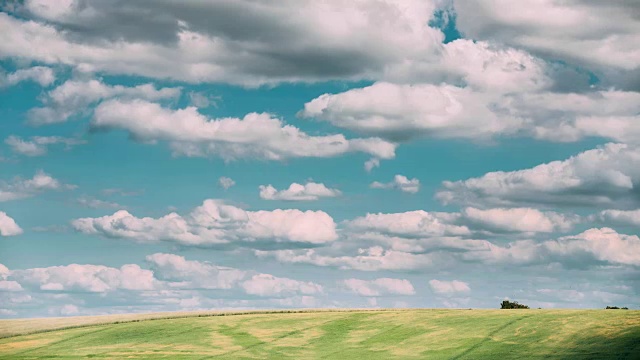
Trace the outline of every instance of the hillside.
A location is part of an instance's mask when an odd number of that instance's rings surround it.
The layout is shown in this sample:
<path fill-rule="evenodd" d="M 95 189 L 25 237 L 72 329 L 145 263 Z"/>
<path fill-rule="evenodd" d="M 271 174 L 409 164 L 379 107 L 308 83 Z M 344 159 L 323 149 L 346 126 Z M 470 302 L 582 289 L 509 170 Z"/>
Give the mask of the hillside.
<path fill-rule="evenodd" d="M 392 358 L 469 359 L 640 359 L 640 311 L 601 310 L 415 310 L 346 311 L 312 311 L 287 313 L 259 312 L 238 314 L 200 313 L 129 315 L 49 319 L 5 320 L 0 322 L 0 359 L 62 358 L 88 358 L 255 359 L 308 359 L 315 358 L 338 359 L 388 359 Z"/>

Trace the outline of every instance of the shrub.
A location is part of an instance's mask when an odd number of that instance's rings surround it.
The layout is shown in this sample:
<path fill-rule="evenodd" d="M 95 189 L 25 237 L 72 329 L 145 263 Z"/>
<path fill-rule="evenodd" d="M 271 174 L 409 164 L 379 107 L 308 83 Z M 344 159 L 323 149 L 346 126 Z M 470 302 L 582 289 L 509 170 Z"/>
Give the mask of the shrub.
<path fill-rule="evenodd" d="M 507 300 L 504 300 L 501 304 L 501 309 L 529 309 L 529 306 L 523 304 L 519 304 L 517 301 L 511 302 Z"/>
<path fill-rule="evenodd" d="M 615 306 L 608 306 L 604 309 L 617 309 L 628 310 L 628 307 L 620 307 L 622 308 Z"/>

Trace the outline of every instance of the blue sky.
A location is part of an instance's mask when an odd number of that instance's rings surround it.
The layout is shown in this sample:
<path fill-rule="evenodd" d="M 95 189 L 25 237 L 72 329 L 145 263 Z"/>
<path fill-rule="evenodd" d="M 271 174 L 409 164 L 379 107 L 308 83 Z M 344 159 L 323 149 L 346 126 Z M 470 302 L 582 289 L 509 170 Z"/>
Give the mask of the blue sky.
<path fill-rule="evenodd" d="M 637 307 L 640 288 L 640 192 L 640 118 L 640 26 L 637 9 L 624 0 L 598 4 L 586 0 L 530 2 L 531 12 L 515 12 L 509 1 L 404 1 L 380 0 L 274 3 L 247 1 L 128 3 L 30 0 L 2 5 L 0 28 L 0 316 L 7 318 L 207 309 L 324 307 L 455 307 L 494 308 L 505 297 L 537 307 L 589 308 L 610 305 Z"/>

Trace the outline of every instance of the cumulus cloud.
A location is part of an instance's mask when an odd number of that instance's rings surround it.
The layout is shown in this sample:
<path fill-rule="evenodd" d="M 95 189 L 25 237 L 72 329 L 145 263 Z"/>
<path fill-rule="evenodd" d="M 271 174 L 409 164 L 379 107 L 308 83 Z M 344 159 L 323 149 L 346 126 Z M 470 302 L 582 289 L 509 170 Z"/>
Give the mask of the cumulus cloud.
<path fill-rule="evenodd" d="M 226 190 L 227 190 L 232 187 L 236 184 L 234 180 L 228 177 L 224 177 L 224 176 L 219 178 L 218 183 L 220 186 Z"/>
<path fill-rule="evenodd" d="M 161 140 L 170 142 L 174 154 L 186 156 L 219 156 L 226 160 L 249 157 L 255 157 L 272 160 L 281 160 L 300 157 L 332 157 L 351 152 L 363 152 L 384 159 L 389 159 L 395 156 L 395 144 L 376 138 L 354 139 L 347 140 L 343 135 L 312 136 L 267 114 L 250 113 L 242 119 L 234 118 L 209 119 L 192 107 L 176 110 L 166 109 L 155 103 L 140 100 L 130 101 L 111 100 L 101 104 L 96 108 L 92 124 L 93 129 L 121 129 L 126 131 L 137 140 L 148 142 Z"/>
<path fill-rule="evenodd" d="M 75 185 L 64 184 L 42 171 L 38 171 L 31 179 L 26 179 L 16 178 L 11 182 L 0 181 L 0 202 L 15 200 L 34 196 L 42 192 L 52 190 L 70 190 L 75 188 Z"/>
<path fill-rule="evenodd" d="M 415 295 L 415 290 L 411 282 L 405 279 L 381 278 L 367 281 L 365 280 L 351 278 L 341 281 L 342 285 L 346 287 L 350 291 L 361 296 L 371 297 L 375 296 L 392 295 Z"/>
<path fill-rule="evenodd" d="M 395 175 L 393 181 L 386 183 L 381 183 L 376 181 L 371 184 L 370 187 L 376 189 L 397 189 L 403 192 L 412 193 L 418 193 L 420 186 L 420 182 L 417 178 L 409 179 L 405 176 L 401 175 Z"/>
<path fill-rule="evenodd" d="M 639 113 L 640 109 L 640 94 L 636 92 L 615 90 L 591 91 L 584 93 L 564 93 L 545 91 L 502 93 L 452 85 L 410 84 L 397 84 L 378 82 L 372 85 L 336 94 L 325 94 L 305 104 L 304 110 L 299 113 L 304 117 L 312 117 L 358 133 L 377 136 L 394 141 L 405 141 L 421 137 L 487 140 L 498 137 L 528 137 L 557 142 L 574 142 L 589 137 L 599 137 L 615 141 L 640 143 Z"/>
<path fill-rule="evenodd" d="M 260 191 L 259 195 L 261 199 L 268 200 L 303 201 L 314 201 L 324 197 L 333 197 L 340 196 L 341 192 L 336 189 L 328 188 L 322 183 L 309 182 L 303 185 L 296 183 L 291 184 L 288 189 L 278 190 L 271 185 L 262 185 L 259 187 Z"/>
<path fill-rule="evenodd" d="M 55 73 L 50 67 L 36 66 L 29 68 L 16 70 L 15 72 L 7 74 L 0 72 L 0 88 L 12 86 L 24 81 L 32 81 L 44 87 L 51 85 L 55 80 Z"/>
<path fill-rule="evenodd" d="M 141 268 L 134 264 L 127 264 L 119 268 L 115 268 L 99 265 L 86 265 L 72 264 L 65 266 L 56 266 L 44 268 L 35 268 L 23 270 L 12 270 L 10 274 L 11 278 L 17 281 L 23 286 L 36 288 L 47 291 L 81 291 L 103 293 L 120 289 L 127 290 L 149 290 L 154 289 L 156 285 L 153 272 Z"/>
<path fill-rule="evenodd" d="M 160 279 L 167 282 L 168 288 L 199 289 L 229 289 L 240 288 L 247 294 L 265 297 L 279 297 L 297 295 L 312 295 L 324 292 L 322 286 L 312 282 L 299 281 L 287 278 L 276 277 L 272 275 L 219 266 L 206 262 L 187 260 L 179 255 L 158 253 L 146 257 L 147 261 L 151 264 L 155 274 Z"/>
<path fill-rule="evenodd" d="M 162 88 L 158 89 L 151 83 L 130 87 L 119 85 L 108 85 L 97 79 L 81 80 L 72 80 L 65 82 L 49 92 L 43 97 L 44 107 L 35 108 L 29 111 L 28 116 L 29 122 L 34 125 L 40 125 L 64 122 L 75 115 L 87 113 L 91 105 L 110 98 L 127 99 L 143 99 L 152 101 L 177 99 L 181 94 L 181 88 Z"/>
<path fill-rule="evenodd" d="M 306 282 L 285 278 L 281 278 L 266 274 L 256 274 L 241 284 L 242 287 L 247 294 L 262 296 L 283 296 L 297 294 L 312 295 L 324 292 L 322 286 L 312 282 Z"/>
<path fill-rule="evenodd" d="M 448 213 L 436 212 L 428 212 L 421 210 L 398 213 L 369 213 L 363 217 L 358 217 L 351 220 L 345 221 L 346 227 L 354 233 L 368 233 L 375 232 L 387 235 L 393 235 L 414 238 L 453 235 L 470 235 L 471 231 L 468 227 L 456 224 L 457 215 Z"/>
<path fill-rule="evenodd" d="M 74 146 L 85 144 L 87 141 L 73 138 L 67 138 L 56 136 L 35 136 L 30 138 L 30 140 L 25 140 L 17 136 L 12 135 L 5 139 L 5 144 L 7 144 L 14 153 L 32 157 L 45 155 L 47 152 L 50 145 L 62 144 L 67 150 L 72 148 Z"/>
<path fill-rule="evenodd" d="M 415 254 L 411 253 L 386 249 L 379 246 L 367 248 L 360 248 L 357 255 L 342 255 L 338 256 L 332 255 L 325 255 L 313 249 L 307 250 L 281 250 L 269 251 L 255 250 L 256 257 L 267 258 L 271 257 L 282 263 L 303 264 L 310 264 L 323 267 L 336 267 L 344 270 L 349 269 L 364 271 L 397 270 L 412 270 L 432 267 L 439 259 L 429 254 Z"/>
<path fill-rule="evenodd" d="M 598 220 L 606 223 L 610 223 L 620 225 L 626 225 L 640 227 L 640 209 L 632 210 L 624 210 L 608 209 L 601 212 L 595 216 L 590 217 L 591 220 Z"/>
<path fill-rule="evenodd" d="M 485 210 L 470 207 L 462 210 L 462 215 L 465 221 L 469 222 L 471 226 L 475 226 L 495 232 L 541 232 L 545 233 L 569 231 L 581 219 L 577 216 L 560 214 L 555 212 L 544 212 L 531 208 L 494 208 Z"/>
<path fill-rule="evenodd" d="M 640 149 L 634 145 L 611 143 L 579 154 L 568 159 L 544 164 L 528 169 L 506 172 L 500 171 L 487 173 L 481 177 L 458 181 L 445 181 L 441 190 L 435 196 L 444 203 L 453 203 L 472 204 L 481 206 L 494 205 L 536 204 L 549 206 L 556 205 L 603 206 L 614 204 L 618 206 L 632 206 L 636 203 L 635 188 L 640 181 Z"/>
<path fill-rule="evenodd" d="M 182 256 L 171 254 L 157 253 L 146 257 L 147 262 L 151 264 L 151 268 L 158 279 L 177 283 L 172 287 L 180 286 L 184 288 L 195 289 L 230 289 L 238 286 L 239 282 L 246 277 L 247 272 L 233 268 L 217 266 L 212 263 L 187 260 Z"/>
<path fill-rule="evenodd" d="M 21 285 L 18 282 L 14 281 L 0 280 L 0 292 L 9 291 L 22 291 L 23 289 Z"/>
<path fill-rule="evenodd" d="M 302 211 L 295 209 L 264 211 L 248 211 L 229 205 L 217 200 L 207 200 L 184 217 L 174 212 L 157 219 L 148 217 L 138 218 L 123 209 L 111 215 L 95 218 L 83 218 L 74 220 L 71 225 L 79 232 L 115 238 L 122 238 L 140 241 L 172 241 L 187 245 L 204 245 L 264 241 L 305 243 L 310 244 L 321 244 L 337 240 L 336 225 L 331 217 L 323 211 Z"/>
<path fill-rule="evenodd" d="M 22 228 L 16 223 L 14 219 L 9 216 L 4 212 L 0 211 L 0 236 L 13 236 L 22 234 L 23 232 Z"/>
<path fill-rule="evenodd" d="M 355 1 L 347 3 L 337 0 L 318 2 L 305 0 L 277 3 L 222 1 L 207 3 L 184 2 L 174 3 L 138 2 L 114 5 L 96 1 L 47 2 L 39 0 L 31 0 L 16 8 L 12 14 L 0 13 L 0 32 L 6 35 L 0 50 L 0 56 L 24 58 L 51 64 L 60 63 L 77 67 L 84 71 L 93 71 L 195 82 L 224 82 L 248 86 L 300 81 L 323 81 L 331 79 L 359 79 L 379 76 L 389 67 L 400 66 L 407 61 L 422 61 L 432 55 L 444 38 L 440 30 L 427 26 L 437 5 L 432 1 Z M 146 14 L 132 18 L 130 14 Z"/>
<path fill-rule="evenodd" d="M 615 1 L 601 2 L 585 0 L 577 0 L 569 3 L 554 1 L 540 1 L 529 4 L 527 11 L 521 11 L 519 4 L 506 0 L 490 1 L 455 0 L 454 6 L 457 17 L 456 25 L 466 36 L 476 39 L 489 39 L 565 60 L 574 61 L 598 67 L 615 67 L 627 70 L 637 69 L 640 65 L 640 51 L 635 44 L 640 43 L 640 25 L 637 20 L 637 10 L 633 2 L 623 1 Z M 588 23 L 588 27 L 581 26 Z"/>
<path fill-rule="evenodd" d="M 434 279 L 429 281 L 429 284 L 432 290 L 433 291 L 438 294 L 444 294 L 467 293 L 471 292 L 468 283 L 456 280 L 450 281 L 443 281 Z"/>
<path fill-rule="evenodd" d="M 412 84 L 396 84 L 385 82 L 378 82 L 363 88 L 353 89 L 337 94 L 325 94 L 305 104 L 301 115 L 326 121 L 335 126 L 365 134 L 378 136 L 395 141 L 409 140 L 418 137 L 485 139 L 498 134 L 514 133 L 522 127 L 521 119 L 505 116 L 498 116 L 487 106 L 495 95 L 475 91 L 470 88 L 463 88 L 450 85 Z"/>

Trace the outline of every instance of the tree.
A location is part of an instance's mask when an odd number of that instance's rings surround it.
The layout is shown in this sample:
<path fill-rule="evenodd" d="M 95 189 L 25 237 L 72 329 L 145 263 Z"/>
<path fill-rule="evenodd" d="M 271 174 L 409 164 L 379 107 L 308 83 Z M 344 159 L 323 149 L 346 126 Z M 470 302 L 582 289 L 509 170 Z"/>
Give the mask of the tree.
<path fill-rule="evenodd" d="M 504 300 L 501 304 L 501 309 L 529 309 L 529 306 L 523 304 L 519 304 L 517 301 L 511 302 L 507 300 Z"/>

